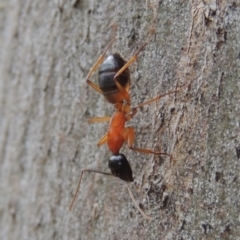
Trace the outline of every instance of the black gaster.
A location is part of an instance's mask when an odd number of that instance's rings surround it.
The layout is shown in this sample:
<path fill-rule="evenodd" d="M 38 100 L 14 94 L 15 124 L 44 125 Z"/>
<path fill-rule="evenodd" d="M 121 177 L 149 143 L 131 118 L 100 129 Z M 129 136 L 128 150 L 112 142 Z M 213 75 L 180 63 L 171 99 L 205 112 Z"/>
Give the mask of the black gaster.
<path fill-rule="evenodd" d="M 118 177 L 123 180 L 128 182 L 132 182 L 134 181 L 133 179 L 131 167 L 129 163 L 124 154 L 120 154 L 116 155 L 112 155 L 109 160 L 108 167 L 110 168 L 111 172 L 114 176 Z"/>
<path fill-rule="evenodd" d="M 126 62 L 125 61 L 119 54 L 115 53 L 107 57 L 107 58 L 102 64 L 99 70 L 99 86 L 103 93 L 105 97 L 109 102 L 114 104 L 123 101 L 122 97 L 116 84 L 114 80 L 114 77 L 119 70 L 124 66 Z M 128 67 L 121 75 L 116 78 L 116 81 L 127 91 L 129 90 L 130 84 L 130 73 Z"/>

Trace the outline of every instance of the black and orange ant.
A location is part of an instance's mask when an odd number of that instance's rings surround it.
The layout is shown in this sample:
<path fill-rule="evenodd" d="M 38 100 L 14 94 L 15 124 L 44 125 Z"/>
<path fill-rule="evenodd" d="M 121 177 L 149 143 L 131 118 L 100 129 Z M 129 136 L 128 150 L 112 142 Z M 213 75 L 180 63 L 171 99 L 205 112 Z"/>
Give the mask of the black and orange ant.
<path fill-rule="evenodd" d="M 166 155 L 172 157 L 168 153 L 156 152 L 150 149 L 136 148 L 138 147 L 133 146 L 135 136 L 134 127 L 125 127 L 125 123 L 133 118 L 139 108 L 158 100 L 167 95 L 178 92 L 183 86 L 177 89 L 162 95 L 157 96 L 145 102 L 140 104 L 133 108 L 131 108 L 131 101 L 129 92 L 130 86 L 130 72 L 128 68 L 131 64 L 135 62 L 139 54 L 149 42 L 149 38 L 130 59 L 127 63 L 118 53 L 109 55 L 105 60 L 106 53 L 115 39 L 113 39 L 87 75 L 86 82 L 95 90 L 104 96 L 109 103 L 114 104 L 116 110 L 112 116 L 89 118 L 88 123 L 105 122 L 109 122 L 108 132 L 101 138 L 97 145 L 100 146 L 107 143 L 109 149 L 112 153 L 108 163 L 111 173 L 104 172 L 92 169 L 82 169 L 76 192 L 70 205 L 70 210 L 73 205 L 80 187 L 80 185 L 83 173 L 87 171 L 107 175 L 111 175 L 119 178 L 127 182 L 133 182 L 132 169 L 127 159 L 124 154 L 120 153 L 120 150 L 125 142 L 127 142 L 128 146 L 131 150 L 137 151 L 143 153 L 147 153 L 159 155 Z M 91 75 L 99 68 L 99 85 L 94 84 L 90 79 Z"/>

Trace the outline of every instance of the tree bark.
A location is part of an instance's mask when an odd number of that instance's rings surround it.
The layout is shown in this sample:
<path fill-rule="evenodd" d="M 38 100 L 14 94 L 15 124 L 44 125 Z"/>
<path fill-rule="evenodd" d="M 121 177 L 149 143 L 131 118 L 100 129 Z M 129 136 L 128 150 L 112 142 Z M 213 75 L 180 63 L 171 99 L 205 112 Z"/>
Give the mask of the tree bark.
<path fill-rule="evenodd" d="M 2 2 L 0 8 L 1 43 L 0 62 L 0 157 L 1 170 L 0 182 L 0 239 L 236 239 L 240 238 L 239 208 L 240 136 L 240 44 L 240 5 L 238 1 L 218 1 L 214 0 L 196 1 L 92 1 L 60 1 L 12 0 Z M 86 119 L 96 116 L 113 115 L 114 107 L 87 85 L 85 79 L 88 72 L 114 36 L 114 27 L 116 27 L 116 40 L 110 52 L 119 52 L 127 61 L 146 40 L 151 29 L 155 30 L 149 43 L 131 67 L 131 96 L 133 107 L 155 96 L 166 93 L 186 84 L 178 93 L 169 95 L 141 109 L 130 124 L 136 128 L 136 146 L 169 153 L 173 158 L 133 152 L 125 146 L 122 150 L 131 164 L 135 181 L 130 187 L 136 200 L 145 213 L 151 216 L 151 221 L 146 220 L 137 210 L 123 184 L 116 178 L 90 173 L 84 174 L 79 194 L 71 212 L 68 208 L 77 185 L 81 169 L 89 167 L 107 171 L 108 158 L 112 155 L 106 146 L 98 148 L 96 144 L 107 130 L 107 123 L 88 124 Z M 97 72 L 91 79 L 97 83 Z"/>

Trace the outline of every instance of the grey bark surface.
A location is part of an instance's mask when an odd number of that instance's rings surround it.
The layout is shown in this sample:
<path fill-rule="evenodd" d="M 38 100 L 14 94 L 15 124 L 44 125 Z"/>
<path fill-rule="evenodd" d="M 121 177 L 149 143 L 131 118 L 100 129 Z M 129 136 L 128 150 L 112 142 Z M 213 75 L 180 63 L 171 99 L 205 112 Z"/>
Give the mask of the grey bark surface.
<path fill-rule="evenodd" d="M 240 5 L 238 1 L 150 1 L 97 1 L 91 0 L 73 1 L 61 0 L 57 1 L 11 0 L 0 3 L 0 147 L 0 239 L 174 239 L 240 239 L 240 195 L 239 191 L 240 171 L 240 18 Z M 96 144 L 107 130 L 107 124 L 88 124 L 86 119 L 96 116 L 111 115 L 114 111 L 112 106 L 86 84 L 85 79 L 88 72 L 113 37 L 112 26 L 117 26 L 116 40 L 110 51 L 119 52 L 127 60 L 146 40 L 150 29 L 155 25 L 155 32 L 150 42 L 131 67 L 131 94 L 133 106 L 183 85 L 189 83 L 181 92 L 167 96 L 141 109 L 131 123 L 136 129 L 135 145 L 169 153 L 174 157 L 172 161 L 167 157 L 136 153 L 124 146 L 122 150 L 131 163 L 135 180 L 130 186 L 141 208 L 152 217 L 152 221 L 146 220 L 136 209 L 125 187 L 118 179 L 91 173 L 84 175 L 80 191 L 72 211 L 67 210 L 79 178 L 80 170 L 86 167 L 93 167 L 108 172 L 107 164 L 110 153 L 106 145 L 98 148 Z M 91 79 L 97 83 L 97 73 Z"/>

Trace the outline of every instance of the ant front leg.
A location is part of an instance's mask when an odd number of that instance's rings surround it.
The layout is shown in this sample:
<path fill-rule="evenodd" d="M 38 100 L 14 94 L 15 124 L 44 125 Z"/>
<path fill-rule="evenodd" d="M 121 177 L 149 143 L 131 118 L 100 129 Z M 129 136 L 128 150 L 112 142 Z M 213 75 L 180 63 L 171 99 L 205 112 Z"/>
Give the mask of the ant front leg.
<path fill-rule="evenodd" d="M 101 94 L 103 94 L 101 90 L 98 85 L 95 84 L 91 81 L 89 79 L 96 70 L 100 65 L 103 61 L 106 55 L 107 50 L 110 48 L 115 39 L 113 39 L 109 44 L 103 53 L 99 58 L 90 71 L 87 76 L 86 79 L 87 84 L 91 86 L 93 89 Z"/>
<path fill-rule="evenodd" d="M 171 155 L 166 153 L 154 151 L 150 149 L 138 148 L 133 146 L 134 141 L 135 137 L 135 132 L 133 127 L 129 127 L 125 128 L 122 134 L 123 138 L 128 144 L 128 146 L 131 150 L 136 151 L 142 153 L 158 155 L 165 155 L 170 157 L 171 158 L 172 158 Z"/>

